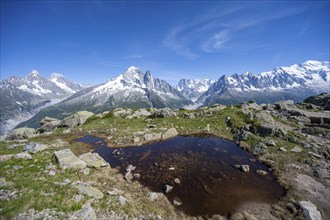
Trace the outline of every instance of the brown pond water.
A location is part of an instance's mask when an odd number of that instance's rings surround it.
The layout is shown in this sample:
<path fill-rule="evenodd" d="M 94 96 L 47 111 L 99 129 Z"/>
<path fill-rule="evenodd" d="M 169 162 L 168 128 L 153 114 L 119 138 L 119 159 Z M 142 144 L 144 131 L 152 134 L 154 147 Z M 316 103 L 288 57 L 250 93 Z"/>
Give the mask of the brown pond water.
<path fill-rule="evenodd" d="M 92 144 L 96 152 L 114 167 L 120 168 L 120 172 L 124 174 L 126 167 L 131 164 L 137 167 L 133 172 L 141 175 L 138 181 L 143 185 L 156 192 L 161 192 L 165 184 L 171 185 L 175 188 L 166 195 L 171 202 L 176 197 L 182 201 L 182 205 L 176 207 L 189 215 L 195 216 L 204 215 L 209 216 L 216 214 L 227 215 L 235 211 L 238 206 L 246 202 L 254 202 L 273 203 L 279 200 L 284 194 L 283 188 L 278 184 L 268 168 L 260 162 L 251 154 L 239 148 L 235 143 L 216 137 L 179 136 L 168 140 L 136 147 L 114 148 L 107 147 L 103 139 L 90 136 L 86 136 L 76 141 Z M 249 173 L 245 173 L 234 167 L 237 164 L 248 164 L 250 169 Z M 262 170 L 268 173 L 265 177 L 257 173 L 256 170 Z M 176 177 L 180 180 L 180 185 L 173 182 Z M 120 151 L 119 155 L 113 153 L 114 150 Z"/>

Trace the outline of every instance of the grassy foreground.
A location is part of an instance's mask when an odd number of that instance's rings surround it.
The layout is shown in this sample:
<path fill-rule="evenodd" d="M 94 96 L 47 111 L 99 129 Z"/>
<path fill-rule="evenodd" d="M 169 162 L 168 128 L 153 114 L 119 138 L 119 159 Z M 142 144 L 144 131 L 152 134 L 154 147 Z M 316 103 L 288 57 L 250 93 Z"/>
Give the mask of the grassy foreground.
<path fill-rule="evenodd" d="M 6 183 L 0 185 L 1 194 L 12 194 L 0 200 L 0 213 L 1 219 L 12 219 L 20 213 L 33 209 L 37 211 L 48 209 L 56 211 L 56 216 L 65 220 L 69 214 L 81 209 L 86 202 L 90 202 L 99 217 L 108 213 L 114 213 L 121 216 L 134 217 L 144 216 L 150 219 L 156 219 L 160 216 L 166 219 L 173 218 L 188 218 L 181 213 L 177 213 L 171 204 L 164 198 L 153 202 L 148 199 L 149 190 L 140 186 L 138 182 L 127 183 L 114 167 L 99 170 L 91 169 L 90 175 L 85 175 L 79 171 L 67 170 L 63 171 L 57 166 L 55 175 L 50 175 L 50 171 L 55 164 L 52 158 L 53 152 L 60 149 L 69 148 L 76 156 L 93 150 L 88 144 L 75 142 L 76 139 L 89 135 L 105 138 L 109 147 L 122 147 L 136 145 L 133 141 L 138 132 L 163 133 L 168 129 L 174 127 L 182 135 L 209 133 L 233 141 L 235 132 L 246 126 L 259 126 L 262 122 L 255 118 L 251 120 L 244 114 L 239 106 L 229 106 L 225 108 L 212 107 L 197 111 L 179 110 L 177 117 L 157 118 L 144 117 L 128 119 L 124 117 L 115 117 L 111 112 L 102 116 L 93 116 L 84 125 L 72 128 L 70 133 L 64 133 L 65 128 L 58 129 L 49 134 L 42 134 L 38 137 L 30 138 L 27 142 L 13 141 L 9 142 L 5 141 L 0 141 L 0 155 L 14 154 L 22 152 L 25 144 L 29 142 L 36 142 L 53 146 L 45 150 L 33 154 L 33 160 L 12 159 L 0 163 L 0 176 Z M 289 151 L 306 138 L 292 129 L 283 137 L 272 136 L 268 137 L 263 137 L 250 133 L 246 140 L 239 142 L 240 147 L 250 151 L 252 146 L 267 139 L 271 139 L 276 142 L 276 146 L 267 149 L 267 153 L 258 158 L 271 167 L 281 183 L 288 191 L 286 196 L 277 204 L 273 205 L 272 214 L 284 219 L 297 218 L 303 218 L 294 205 L 299 198 L 291 184 L 283 178 L 288 163 L 303 164 L 310 163 L 311 161 L 305 148 L 298 154 Z M 103 192 L 105 196 L 101 199 L 92 199 L 85 195 L 80 195 L 71 183 L 80 180 L 89 183 Z M 105 193 L 116 188 L 124 191 L 124 196 L 130 201 L 125 205 L 121 205 L 117 196 L 110 196 Z M 292 121 L 282 121 L 278 118 L 274 117 L 277 122 L 285 126 L 298 127 L 300 125 Z M 191 118 L 186 116 L 193 112 L 197 117 Z M 14 144 L 20 145 L 13 149 L 6 148 Z M 139 141 L 143 144 L 147 142 L 141 136 Z M 285 147 L 289 152 L 280 151 L 280 147 Z M 64 185 L 67 178 L 72 182 Z M 230 116 L 230 124 L 225 122 Z M 254 115 L 259 110 L 253 110 Z"/>

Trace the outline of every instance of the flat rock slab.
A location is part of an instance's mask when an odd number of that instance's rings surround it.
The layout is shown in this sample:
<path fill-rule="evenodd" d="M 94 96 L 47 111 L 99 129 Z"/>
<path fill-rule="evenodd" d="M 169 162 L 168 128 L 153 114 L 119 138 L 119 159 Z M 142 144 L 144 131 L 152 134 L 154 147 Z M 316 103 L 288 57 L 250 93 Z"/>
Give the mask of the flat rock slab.
<path fill-rule="evenodd" d="M 84 194 L 96 199 L 102 199 L 104 196 L 104 194 L 98 189 L 92 186 L 87 183 L 79 181 L 72 183 L 72 186 L 78 189 L 78 191 L 82 194 Z"/>
<path fill-rule="evenodd" d="M 63 149 L 65 150 L 62 150 L 54 152 L 53 157 L 54 158 L 55 158 L 57 162 L 62 169 L 83 169 L 87 167 L 87 164 L 83 161 L 77 157 L 68 149 Z"/>
<path fill-rule="evenodd" d="M 330 195 L 330 191 L 326 186 L 312 178 L 312 177 L 302 174 L 298 174 L 295 179 L 295 186 L 301 195 L 303 195 L 303 199 L 306 201 L 310 201 L 317 206 L 318 210 L 321 211 L 322 215 L 323 215 L 323 219 L 330 219 L 329 207 Z"/>
<path fill-rule="evenodd" d="M 105 161 L 98 153 L 93 153 L 89 152 L 89 153 L 82 154 L 79 158 L 84 161 L 87 165 L 87 166 L 92 168 L 101 169 L 103 167 L 110 167 L 110 164 Z"/>

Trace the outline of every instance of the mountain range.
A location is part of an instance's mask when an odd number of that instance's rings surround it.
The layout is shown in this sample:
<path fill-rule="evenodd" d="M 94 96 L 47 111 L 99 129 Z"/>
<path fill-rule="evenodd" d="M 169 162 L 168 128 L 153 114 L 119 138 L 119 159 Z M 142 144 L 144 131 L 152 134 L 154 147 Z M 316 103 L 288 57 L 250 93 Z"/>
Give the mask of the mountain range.
<path fill-rule="evenodd" d="M 35 70 L 33 70 L 25 77 L 13 77 L 0 81 L 0 91 L 1 95 L 0 100 L 0 136 L 13 128 L 19 123 L 28 119 L 37 113 L 41 109 L 67 98 L 78 91 L 86 88 L 86 86 L 80 85 L 64 78 L 62 75 L 55 73 L 48 79 L 45 78 Z"/>
<path fill-rule="evenodd" d="M 247 72 L 240 75 L 236 74 L 229 76 L 223 75 L 218 81 L 211 85 L 209 89 L 198 98 L 197 102 L 202 103 L 205 105 L 211 105 L 216 103 L 223 104 L 235 104 L 246 101 L 253 100 L 257 101 L 259 103 L 270 103 L 281 100 L 286 100 L 290 99 L 296 102 L 300 102 L 309 96 L 318 94 L 322 92 L 330 92 L 330 66 L 328 61 L 322 62 L 309 60 L 301 64 L 295 64 L 288 67 L 277 67 L 271 71 L 254 74 Z"/>
<path fill-rule="evenodd" d="M 104 111 L 108 111 L 119 107 L 136 108 L 148 108 L 152 107 L 159 108 L 164 108 L 166 107 L 178 109 L 187 105 L 193 105 L 192 101 L 188 99 L 175 88 L 165 81 L 154 77 L 149 70 L 143 74 L 139 68 L 132 66 L 123 73 L 116 77 L 102 84 L 90 87 L 75 94 L 63 101 L 40 111 L 37 115 L 30 120 L 19 125 L 23 126 L 27 125 L 35 127 L 39 126 L 39 121 L 46 116 L 50 116 L 61 119 L 68 115 L 80 110 L 87 110 L 96 113 L 100 113 Z"/>
<path fill-rule="evenodd" d="M 310 60 L 301 64 L 297 64 L 287 67 L 277 67 L 271 71 L 255 74 L 247 72 L 242 74 L 234 74 L 230 76 L 223 75 L 216 81 L 204 79 L 195 80 L 189 79 L 184 79 L 180 80 L 177 86 L 173 87 L 165 81 L 154 77 L 149 70 L 144 73 L 138 68 L 133 66 L 129 68 L 125 72 L 114 78 L 104 83 L 86 88 L 76 84 L 68 84 L 64 78 L 57 74 L 53 75 L 47 82 L 52 82 L 51 86 L 55 85 L 62 90 L 50 93 L 47 91 L 57 91 L 49 86 L 45 87 L 46 83 L 41 83 L 40 87 L 32 87 L 31 83 L 33 80 L 14 86 L 20 93 L 30 91 L 48 96 L 48 99 L 43 98 L 39 105 L 52 98 L 64 97 L 71 92 L 71 96 L 56 104 L 43 109 L 31 119 L 18 126 L 25 126 L 38 127 L 41 119 L 46 116 L 49 116 L 61 119 L 72 113 L 81 110 L 86 110 L 98 113 L 120 107 L 137 108 L 147 108 L 151 107 L 160 108 L 167 107 L 176 109 L 195 104 L 199 105 L 228 104 L 236 104 L 250 100 L 254 100 L 259 103 L 270 103 L 281 100 L 293 99 L 296 102 L 302 102 L 306 97 L 324 92 L 330 92 L 330 65 L 328 61 L 323 62 Z M 34 71 L 26 78 L 36 77 Z M 5 84 L 9 84 L 10 80 L 16 79 L 14 77 L 7 80 Z M 1 82 L 1 87 L 5 83 Z"/>

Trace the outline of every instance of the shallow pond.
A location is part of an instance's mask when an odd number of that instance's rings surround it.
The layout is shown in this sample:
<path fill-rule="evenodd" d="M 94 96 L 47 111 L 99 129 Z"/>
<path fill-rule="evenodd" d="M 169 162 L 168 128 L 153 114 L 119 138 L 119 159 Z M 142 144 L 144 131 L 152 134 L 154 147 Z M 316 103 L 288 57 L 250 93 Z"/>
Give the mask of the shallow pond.
<path fill-rule="evenodd" d="M 164 185 L 167 184 L 174 187 L 173 190 L 166 195 L 171 202 L 175 199 L 179 198 L 183 202 L 177 208 L 189 215 L 195 216 L 202 215 L 206 215 L 210 216 L 214 214 L 228 215 L 245 202 L 258 202 L 273 203 L 279 200 L 284 194 L 282 187 L 278 184 L 268 168 L 263 164 L 256 160 L 254 156 L 238 147 L 235 143 L 216 137 L 179 136 L 168 140 L 136 147 L 114 148 L 107 147 L 103 139 L 87 136 L 77 140 L 80 142 L 88 143 L 93 145 L 96 152 L 114 167 L 118 167 L 123 175 L 126 171 L 126 167 L 130 164 L 136 166 L 134 173 L 142 176 L 137 180 L 143 185 L 156 192 L 162 192 Z M 234 165 L 249 165 L 249 171 L 247 174 L 234 166 Z M 257 170 L 265 171 L 269 174 L 264 175 L 258 174 Z M 174 178 L 179 178 L 180 184 L 175 183 Z"/>

